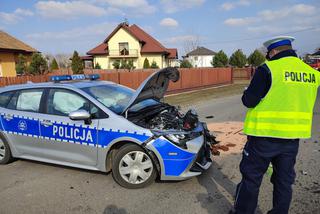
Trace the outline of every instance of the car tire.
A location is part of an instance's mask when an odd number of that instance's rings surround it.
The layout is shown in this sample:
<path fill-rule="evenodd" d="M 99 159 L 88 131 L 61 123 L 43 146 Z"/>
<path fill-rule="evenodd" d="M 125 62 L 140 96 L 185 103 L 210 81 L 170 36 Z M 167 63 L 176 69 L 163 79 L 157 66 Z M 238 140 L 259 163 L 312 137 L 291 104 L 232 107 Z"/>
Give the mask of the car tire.
<path fill-rule="evenodd" d="M 149 154 L 139 146 L 134 144 L 126 144 L 120 148 L 115 155 L 112 164 L 112 174 L 114 179 L 120 186 L 131 189 L 136 189 L 145 187 L 153 183 L 157 176 L 157 171 L 156 167 L 151 158 Z"/>
<path fill-rule="evenodd" d="M 15 159 L 12 156 L 11 150 L 9 146 L 9 145 L 5 139 L 5 138 L 0 135 L 0 165 L 8 164 L 9 163 L 13 161 Z"/>

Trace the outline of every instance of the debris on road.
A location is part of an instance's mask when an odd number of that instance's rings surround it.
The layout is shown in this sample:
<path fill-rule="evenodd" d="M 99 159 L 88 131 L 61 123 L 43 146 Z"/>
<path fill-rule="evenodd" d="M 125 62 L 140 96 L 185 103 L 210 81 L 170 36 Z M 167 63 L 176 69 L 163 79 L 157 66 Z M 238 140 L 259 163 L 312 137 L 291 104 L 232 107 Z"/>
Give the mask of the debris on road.
<path fill-rule="evenodd" d="M 212 149 L 213 154 L 215 154 L 215 152 L 218 156 L 221 152 L 217 150 L 219 150 L 223 151 L 220 155 L 227 154 L 240 154 L 243 148 L 246 141 L 246 136 L 242 135 L 243 126 L 243 122 L 222 122 L 220 123 L 208 123 L 208 129 L 212 132 L 214 132 L 217 136 L 216 140 L 220 142 L 220 143 L 215 145 Z"/>

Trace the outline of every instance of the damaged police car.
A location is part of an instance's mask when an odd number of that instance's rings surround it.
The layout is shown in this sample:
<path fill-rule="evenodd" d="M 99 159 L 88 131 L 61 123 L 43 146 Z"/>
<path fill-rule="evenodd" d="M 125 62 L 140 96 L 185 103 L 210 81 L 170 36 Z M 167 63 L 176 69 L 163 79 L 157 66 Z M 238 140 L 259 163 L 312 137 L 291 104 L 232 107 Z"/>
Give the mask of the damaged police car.
<path fill-rule="evenodd" d="M 179 79 L 179 71 L 174 68 L 166 68 L 154 73 L 142 83 L 140 87 L 135 91 L 124 86 L 106 81 L 98 81 L 98 75 L 77 75 L 55 76 L 51 78 L 52 82 L 44 83 L 30 83 L 0 88 L 0 164 L 7 164 L 15 158 L 27 159 L 62 165 L 106 172 L 111 171 L 116 182 L 125 188 L 141 188 L 153 182 L 158 175 L 161 180 L 181 180 L 199 175 L 210 167 L 211 163 L 210 145 L 215 143 L 214 137 L 208 131 L 205 124 L 198 121 L 198 115 L 193 110 L 183 113 L 175 107 L 161 101 L 168 87 L 170 80 L 174 82 Z"/>

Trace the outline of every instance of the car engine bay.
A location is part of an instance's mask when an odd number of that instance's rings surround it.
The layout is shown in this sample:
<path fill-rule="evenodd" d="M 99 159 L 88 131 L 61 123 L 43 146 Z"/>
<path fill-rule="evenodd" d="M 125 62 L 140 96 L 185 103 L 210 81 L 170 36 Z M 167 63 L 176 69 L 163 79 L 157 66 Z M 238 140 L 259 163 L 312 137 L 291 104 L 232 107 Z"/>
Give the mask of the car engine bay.
<path fill-rule="evenodd" d="M 167 130 L 188 131 L 193 130 L 197 126 L 199 122 L 197 113 L 193 110 L 190 110 L 186 113 L 181 112 L 177 107 L 164 103 L 160 103 L 159 105 L 140 110 L 139 112 L 133 112 L 135 113 L 129 112 L 128 119 L 137 125 L 153 130 Z"/>

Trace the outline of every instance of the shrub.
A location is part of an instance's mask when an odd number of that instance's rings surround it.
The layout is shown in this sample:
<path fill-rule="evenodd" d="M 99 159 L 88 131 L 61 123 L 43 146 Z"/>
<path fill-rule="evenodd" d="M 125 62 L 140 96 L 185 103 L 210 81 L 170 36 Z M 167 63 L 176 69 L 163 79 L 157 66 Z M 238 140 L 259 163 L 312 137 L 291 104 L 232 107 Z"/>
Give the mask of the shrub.
<path fill-rule="evenodd" d="M 46 59 L 39 53 L 34 53 L 32 56 L 31 62 L 28 68 L 28 72 L 33 75 L 35 75 L 44 74 L 48 69 L 48 65 Z"/>
<path fill-rule="evenodd" d="M 191 63 L 187 60 L 182 60 L 180 64 L 180 68 L 192 68 L 193 67 Z"/>
<path fill-rule="evenodd" d="M 155 61 L 154 60 L 151 64 L 150 68 L 156 69 L 160 68 L 159 67 Z"/>
<path fill-rule="evenodd" d="M 238 49 L 238 50 L 234 52 L 231 56 L 229 61 L 232 66 L 241 68 L 245 66 L 247 62 L 247 60 L 246 55 L 241 51 L 243 50 Z"/>
<path fill-rule="evenodd" d="M 150 64 L 148 59 L 146 57 L 143 64 L 143 68 L 146 69 L 150 68 Z"/>
<path fill-rule="evenodd" d="M 227 56 L 221 49 L 213 58 L 212 62 L 211 63 L 213 67 L 226 67 L 228 65 L 228 61 L 229 61 Z"/>
<path fill-rule="evenodd" d="M 79 74 L 83 73 L 84 65 L 83 61 L 81 59 L 79 56 L 79 55 L 77 51 L 74 51 L 72 58 L 72 60 L 71 67 L 74 74 Z"/>
<path fill-rule="evenodd" d="M 57 62 L 55 58 L 54 57 L 50 65 L 50 70 L 53 71 L 51 70 L 55 70 L 59 69 L 58 63 Z"/>
<path fill-rule="evenodd" d="M 22 75 L 26 73 L 27 71 L 27 64 L 26 57 L 24 55 L 20 54 L 18 56 L 18 60 L 16 66 L 16 72 L 18 75 Z"/>
<path fill-rule="evenodd" d="M 94 69 L 101 69 L 101 67 L 99 63 L 96 63 L 94 67 Z"/>

